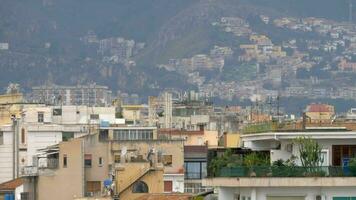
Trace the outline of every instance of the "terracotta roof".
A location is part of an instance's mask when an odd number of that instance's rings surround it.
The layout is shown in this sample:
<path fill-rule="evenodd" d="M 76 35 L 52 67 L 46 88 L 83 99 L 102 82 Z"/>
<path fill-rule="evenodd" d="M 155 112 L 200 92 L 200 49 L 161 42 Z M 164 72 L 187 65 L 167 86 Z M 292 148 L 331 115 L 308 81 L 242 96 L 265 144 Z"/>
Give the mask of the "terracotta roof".
<path fill-rule="evenodd" d="M 135 200 L 190 200 L 192 196 L 187 194 L 147 194 L 145 195 L 140 197 Z"/>
<path fill-rule="evenodd" d="M 310 106 L 309 104 L 307 111 L 310 112 L 332 112 L 332 111 L 329 105 L 323 104 L 311 104 Z"/>
<path fill-rule="evenodd" d="M 5 182 L 1 184 L 0 185 L 0 191 L 3 190 L 14 190 L 25 182 L 24 181 L 22 178 L 18 178 L 7 182 Z"/>

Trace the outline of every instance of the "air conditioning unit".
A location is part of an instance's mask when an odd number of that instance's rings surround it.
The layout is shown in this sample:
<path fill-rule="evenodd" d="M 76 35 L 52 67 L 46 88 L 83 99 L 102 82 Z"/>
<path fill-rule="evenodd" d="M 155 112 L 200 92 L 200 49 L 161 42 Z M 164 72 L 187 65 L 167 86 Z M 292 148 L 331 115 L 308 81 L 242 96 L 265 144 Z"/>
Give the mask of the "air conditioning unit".
<path fill-rule="evenodd" d="M 293 144 L 287 144 L 285 148 L 286 151 L 292 153 L 293 151 Z"/>

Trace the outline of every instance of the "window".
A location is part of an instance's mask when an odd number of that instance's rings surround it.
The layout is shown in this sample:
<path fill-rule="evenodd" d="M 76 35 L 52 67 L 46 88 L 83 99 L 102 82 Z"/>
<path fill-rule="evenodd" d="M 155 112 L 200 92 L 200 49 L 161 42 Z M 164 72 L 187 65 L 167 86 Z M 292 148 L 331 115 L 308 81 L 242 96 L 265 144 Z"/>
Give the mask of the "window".
<path fill-rule="evenodd" d="M 162 160 L 163 165 L 166 166 L 172 166 L 172 155 L 163 155 Z"/>
<path fill-rule="evenodd" d="M 0 145 L 3 145 L 4 143 L 4 134 L 1 130 L 0 132 Z"/>
<path fill-rule="evenodd" d="M 74 138 L 74 133 L 72 132 L 63 132 L 62 135 L 62 141 L 68 141 L 73 138 Z"/>
<path fill-rule="evenodd" d="M 84 161 L 85 167 L 92 167 L 92 155 L 90 154 L 85 154 L 84 157 L 85 160 Z"/>
<path fill-rule="evenodd" d="M 132 129 L 134 130 L 114 130 L 113 135 L 114 140 L 152 140 L 153 138 L 153 131 L 151 130 L 138 130 Z"/>
<path fill-rule="evenodd" d="M 63 156 L 63 168 L 66 168 L 67 166 L 67 156 L 65 153 Z"/>
<path fill-rule="evenodd" d="M 207 165 L 205 161 L 196 161 L 194 162 L 185 162 L 185 178 L 188 179 L 201 179 L 206 177 L 207 175 Z"/>
<path fill-rule="evenodd" d="M 173 187 L 172 181 L 164 181 L 164 192 L 172 192 L 173 190 L 172 191 Z"/>
<path fill-rule="evenodd" d="M 103 158 L 101 157 L 100 156 L 98 161 L 100 168 L 103 164 Z"/>
<path fill-rule="evenodd" d="M 115 155 L 114 158 L 115 163 L 120 163 L 121 159 L 121 155 Z"/>
<path fill-rule="evenodd" d="M 90 119 L 93 120 L 98 120 L 99 118 L 99 114 L 90 114 Z"/>
<path fill-rule="evenodd" d="M 25 144 L 25 130 L 23 127 L 21 130 L 21 143 L 24 144 Z"/>
<path fill-rule="evenodd" d="M 132 191 L 134 193 L 148 193 L 149 190 L 147 185 L 146 183 L 142 181 L 137 181 L 139 182 L 134 183 Z"/>
<path fill-rule="evenodd" d="M 56 109 L 53 109 L 53 116 L 61 116 L 62 114 L 62 109 L 58 108 L 54 108 Z"/>
<path fill-rule="evenodd" d="M 29 196 L 29 192 L 23 192 L 20 194 L 21 198 L 19 199 L 24 200 L 29 200 L 30 199 Z"/>
<path fill-rule="evenodd" d="M 99 142 L 104 142 L 108 140 L 108 130 L 100 130 L 99 137 Z"/>
<path fill-rule="evenodd" d="M 187 179 L 201 179 L 201 163 L 199 162 L 186 162 L 185 165 L 185 175 Z"/>
<path fill-rule="evenodd" d="M 38 121 L 39 123 L 43 123 L 44 121 L 44 113 L 42 112 L 38 112 Z"/>

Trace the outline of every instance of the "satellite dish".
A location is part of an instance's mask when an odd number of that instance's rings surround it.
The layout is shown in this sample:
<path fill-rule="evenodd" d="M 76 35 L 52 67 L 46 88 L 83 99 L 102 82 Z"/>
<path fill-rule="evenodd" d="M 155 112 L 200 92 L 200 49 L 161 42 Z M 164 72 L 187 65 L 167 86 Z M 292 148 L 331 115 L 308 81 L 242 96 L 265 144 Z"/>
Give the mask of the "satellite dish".
<path fill-rule="evenodd" d="M 127 147 L 125 146 L 123 147 L 122 147 L 121 151 L 121 155 L 126 155 L 127 153 Z"/>
<path fill-rule="evenodd" d="M 123 148 L 122 146 L 121 153 L 121 163 L 125 163 L 126 161 L 127 148 L 125 145 Z"/>

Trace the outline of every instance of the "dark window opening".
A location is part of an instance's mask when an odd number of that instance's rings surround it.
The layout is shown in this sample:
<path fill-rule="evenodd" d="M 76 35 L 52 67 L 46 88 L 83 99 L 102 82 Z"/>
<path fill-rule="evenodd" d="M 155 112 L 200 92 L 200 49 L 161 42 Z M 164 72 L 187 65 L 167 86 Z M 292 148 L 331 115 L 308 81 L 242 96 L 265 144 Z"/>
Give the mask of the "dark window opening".
<path fill-rule="evenodd" d="M 25 142 L 25 130 L 23 127 L 21 130 L 21 143 L 24 144 Z"/>
<path fill-rule="evenodd" d="M 101 157 L 99 157 L 99 166 L 102 166 L 103 164 L 103 158 Z"/>
<path fill-rule="evenodd" d="M 99 118 L 99 114 L 90 114 L 90 119 L 93 120 L 98 120 Z"/>
<path fill-rule="evenodd" d="M 44 121 L 44 113 L 42 112 L 38 112 L 38 121 L 39 123 L 43 123 Z"/>
<path fill-rule="evenodd" d="M 62 114 L 62 109 L 58 108 L 57 109 L 53 109 L 53 116 L 61 116 Z"/>
<path fill-rule="evenodd" d="M 108 140 L 108 130 L 100 130 L 99 136 L 99 140 L 100 142 L 104 142 Z"/>
<path fill-rule="evenodd" d="M 85 157 L 84 164 L 85 162 L 85 167 L 92 167 L 92 155 L 90 154 L 85 154 L 84 157 Z"/>
<path fill-rule="evenodd" d="M 65 153 L 63 156 L 63 167 L 66 168 L 67 166 L 67 156 Z"/>
<path fill-rule="evenodd" d="M 149 190 L 147 185 L 146 183 L 142 181 L 137 181 L 139 182 L 134 183 L 132 190 L 133 193 L 148 193 Z"/>
<path fill-rule="evenodd" d="M 73 138 L 74 138 L 74 133 L 72 132 L 63 132 L 62 135 L 62 141 L 68 141 Z"/>

